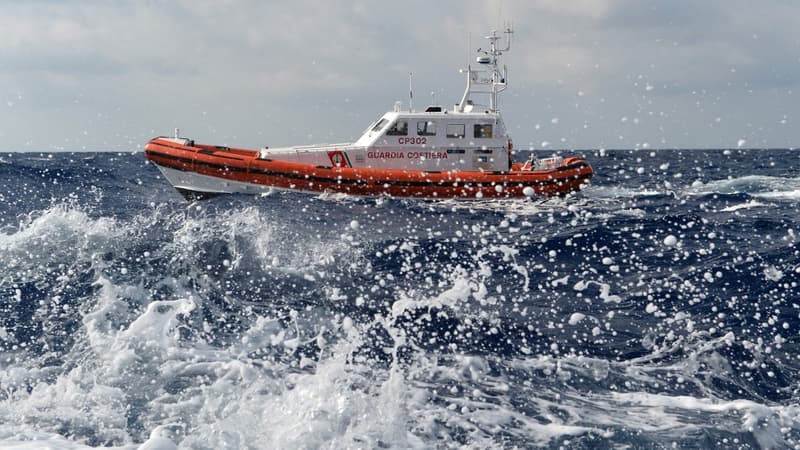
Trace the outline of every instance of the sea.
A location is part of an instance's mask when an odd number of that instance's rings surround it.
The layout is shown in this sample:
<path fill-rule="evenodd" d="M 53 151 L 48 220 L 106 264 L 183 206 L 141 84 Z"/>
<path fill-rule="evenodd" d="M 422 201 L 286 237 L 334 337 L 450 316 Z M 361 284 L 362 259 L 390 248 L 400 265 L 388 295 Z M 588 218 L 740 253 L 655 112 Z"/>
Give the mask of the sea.
<path fill-rule="evenodd" d="M 800 150 L 731 148 L 710 150 L 591 150 L 560 153 L 585 155 L 596 171 L 589 186 L 567 197 L 482 201 L 440 201 L 279 192 L 258 196 L 230 195 L 187 202 L 140 153 L 0 153 L 0 448 L 7 449 L 463 449 L 700 449 L 798 449 L 800 440 Z"/>

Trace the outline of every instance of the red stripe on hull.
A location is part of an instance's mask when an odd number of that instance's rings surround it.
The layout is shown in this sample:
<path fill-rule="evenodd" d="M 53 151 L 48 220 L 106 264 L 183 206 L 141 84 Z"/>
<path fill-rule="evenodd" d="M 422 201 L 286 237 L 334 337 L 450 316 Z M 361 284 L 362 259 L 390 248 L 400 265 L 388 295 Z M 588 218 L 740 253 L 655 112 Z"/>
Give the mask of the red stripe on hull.
<path fill-rule="evenodd" d="M 157 138 L 145 145 L 145 156 L 153 163 L 181 171 L 191 172 L 228 181 L 286 189 L 317 192 L 332 192 L 366 196 L 387 195 L 399 197 L 442 198 L 495 198 L 524 197 L 523 190 L 529 185 L 537 195 L 551 196 L 561 195 L 577 190 L 592 177 L 592 169 L 583 158 L 567 158 L 556 168 L 545 170 L 523 171 L 520 164 L 515 164 L 510 172 L 476 172 L 452 171 L 434 172 L 341 167 L 321 167 L 301 163 L 264 159 L 259 159 L 259 152 L 253 150 L 220 148 L 206 145 L 183 145 Z"/>

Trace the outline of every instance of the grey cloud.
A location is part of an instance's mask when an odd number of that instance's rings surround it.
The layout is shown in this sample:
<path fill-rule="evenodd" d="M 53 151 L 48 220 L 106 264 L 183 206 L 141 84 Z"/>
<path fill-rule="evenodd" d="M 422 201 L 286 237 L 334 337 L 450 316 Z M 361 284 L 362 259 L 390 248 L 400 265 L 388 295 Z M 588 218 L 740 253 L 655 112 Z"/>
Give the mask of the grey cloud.
<path fill-rule="evenodd" d="M 516 142 L 581 147 L 631 147 L 644 143 L 692 147 L 715 146 L 738 139 L 743 124 L 752 124 L 753 142 L 763 141 L 779 147 L 799 140 L 791 127 L 772 127 L 776 113 L 793 109 L 792 94 L 800 83 L 800 35 L 794 22 L 800 14 L 800 4 L 786 0 L 706 2 L 683 0 L 582 0 L 428 1 L 380 2 L 342 0 L 279 2 L 216 0 L 125 2 L 78 1 L 69 3 L 41 1 L 4 3 L 0 23 L 7 35 L 0 43 L 0 97 L 13 105 L 0 108 L 1 150 L 23 146 L 37 127 L 27 122 L 30 117 L 46 117 L 51 123 L 39 142 L 62 142 L 80 128 L 95 128 L 101 115 L 105 130 L 69 138 L 85 146 L 129 146 L 134 137 L 166 133 L 177 125 L 201 140 L 224 140 L 235 145 L 277 145 L 350 139 L 396 100 L 407 100 L 408 72 L 414 72 L 415 106 L 430 102 L 449 105 L 458 100 L 464 85 L 457 70 L 469 64 L 488 29 L 501 27 L 504 19 L 513 19 L 516 28 L 515 41 L 505 61 L 510 67 L 510 88 L 500 102 Z"/>

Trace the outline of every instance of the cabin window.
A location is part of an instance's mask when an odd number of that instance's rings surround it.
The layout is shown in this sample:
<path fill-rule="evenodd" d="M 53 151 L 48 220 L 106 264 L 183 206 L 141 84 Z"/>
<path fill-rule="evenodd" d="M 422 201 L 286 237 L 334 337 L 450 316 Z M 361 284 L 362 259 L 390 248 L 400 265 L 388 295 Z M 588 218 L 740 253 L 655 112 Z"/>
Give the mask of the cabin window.
<path fill-rule="evenodd" d="M 399 120 L 395 123 L 387 130 L 386 135 L 400 136 L 404 136 L 408 135 L 408 122 L 405 120 Z"/>
<path fill-rule="evenodd" d="M 381 130 L 388 122 L 388 120 L 386 119 L 382 119 L 377 122 L 377 123 L 371 130 L 372 132 L 376 132 Z"/>
<path fill-rule="evenodd" d="M 474 138 L 493 138 L 493 124 L 474 124 Z"/>
<path fill-rule="evenodd" d="M 449 138 L 465 138 L 465 124 L 447 124 L 446 135 Z"/>
<path fill-rule="evenodd" d="M 420 136 L 432 136 L 436 135 L 436 122 L 432 121 L 417 121 L 417 134 Z"/>

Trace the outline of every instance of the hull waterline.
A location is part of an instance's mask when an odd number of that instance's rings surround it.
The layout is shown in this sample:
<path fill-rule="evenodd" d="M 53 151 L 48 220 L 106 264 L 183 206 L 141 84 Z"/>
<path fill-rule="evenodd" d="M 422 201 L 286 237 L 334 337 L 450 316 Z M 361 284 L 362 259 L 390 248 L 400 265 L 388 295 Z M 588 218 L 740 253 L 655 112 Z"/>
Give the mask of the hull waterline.
<path fill-rule="evenodd" d="M 283 189 L 318 193 L 325 192 L 365 196 L 382 196 L 428 198 L 501 198 L 564 195 L 578 190 L 590 180 L 593 174 L 591 166 L 581 157 L 566 158 L 554 167 L 542 170 L 523 170 L 522 164 L 515 164 L 510 171 L 425 171 L 324 166 L 260 158 L 259 151 L 204 145 L 183 145 L 166 138 L 155 138 L 145 146 L 145 156 L 157 166 L 169 182 L 182 193 L 204 196 L 232 193 L 260 194 L 276 189 Z"/>

